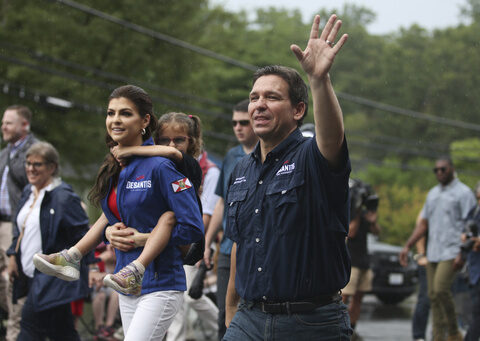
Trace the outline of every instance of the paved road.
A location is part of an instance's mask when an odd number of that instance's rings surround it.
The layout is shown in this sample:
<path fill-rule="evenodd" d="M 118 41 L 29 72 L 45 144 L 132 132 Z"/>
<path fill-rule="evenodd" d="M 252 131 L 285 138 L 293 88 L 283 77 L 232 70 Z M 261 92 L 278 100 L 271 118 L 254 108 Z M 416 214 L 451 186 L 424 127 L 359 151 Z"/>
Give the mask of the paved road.
<path fill-rule="evenodd" d="M 363 301 L 361 315 L 356 328 L 358 333 L 364 341 L 377 340 L 402 341 L 408 341 L 412 340 L 411 333 L 411 319 L 416 297 L 413 295 L 398 305 L 383 305 L 374 295 L 366 295 Z"/>

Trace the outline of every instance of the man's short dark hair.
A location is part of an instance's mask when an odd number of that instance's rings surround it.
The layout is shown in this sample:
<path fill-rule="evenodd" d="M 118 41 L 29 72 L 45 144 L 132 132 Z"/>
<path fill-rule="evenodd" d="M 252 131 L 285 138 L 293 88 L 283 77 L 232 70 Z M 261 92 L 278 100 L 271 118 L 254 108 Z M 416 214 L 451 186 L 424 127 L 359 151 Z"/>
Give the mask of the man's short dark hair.
<path fill-rule="evenodd" d="M 305 104 L 305 109 L 304 114 L 301 119 L 296 123 L 299 128 L 303 123 L 303 118 L 307 115 L 308 109 L 308 89 L 306 84 L 303 80 L 300 75 L 295 69 L 288 67 L 277 65 L 270 65 L 257 69 L 253 76 L 253 80 L 252 85 L 254 85 L 258 78 L 268 75 L 275 75 L 280 77 L 285 80 L 289 87 L 289 97 L 291 102 L 293 106 L 295 106 L 302 102 Z"/>
<path fill-rule="evenodd" d="M 7 106 L 6 110 L 15 110 L 19 116 L 23 118 L 29 123 L 31 122 L 32 117 L 32 113 L 29 108 L 23 105 L 12 105 L 8 107 Z"/>
<path fill-rule="evenodd" d="M 242 112 L 248 112 L 249 99 L 245 99 L 239 102 L 234 106 L 233 111 Z"/>
<path fill-rule="evenodd" d="M 441 161 L 446 161 L 450 167 L 454 167 L 453 161 L 452 161 L 451 157 L 444 155 L 445 156 L 441 156 L 436 159 L 436 162 Z"/>

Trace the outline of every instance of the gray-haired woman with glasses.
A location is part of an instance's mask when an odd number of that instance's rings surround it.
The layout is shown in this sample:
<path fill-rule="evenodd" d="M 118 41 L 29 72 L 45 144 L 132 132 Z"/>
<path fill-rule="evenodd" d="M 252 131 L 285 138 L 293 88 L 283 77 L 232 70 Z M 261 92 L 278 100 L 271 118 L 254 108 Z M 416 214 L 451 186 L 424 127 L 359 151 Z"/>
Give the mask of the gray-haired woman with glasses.
<path fill-rule="evenodd" d="M 73 192 L 72 188 L 58 177 L 59 167 L 59 154 L 51 144 L 44 142 L 38 142 L 29 148 L 26 155 L 25 169 L 29 183 L 24 189 L 16 213 L 12 244 L 7 253 L 9 257 L 8 272 L 14 283 L 14 301 L 27 296 L 22 312 L 21 329 L 18 340 L 45 340 L 48 336 L 49 340 L 81 340 L 75 329 L 73 317 L 70 307 L 71 301 L 87 296 L 88 292 L 88 276 L 86 264 L 80 266 L 81 281 L 67 282 L 41 273 L 35 269 L 32 259 L 34 254 L 59 252 L 77 241 L 88 231 L 88 218 L 81 205 L 80 198 Z"/>

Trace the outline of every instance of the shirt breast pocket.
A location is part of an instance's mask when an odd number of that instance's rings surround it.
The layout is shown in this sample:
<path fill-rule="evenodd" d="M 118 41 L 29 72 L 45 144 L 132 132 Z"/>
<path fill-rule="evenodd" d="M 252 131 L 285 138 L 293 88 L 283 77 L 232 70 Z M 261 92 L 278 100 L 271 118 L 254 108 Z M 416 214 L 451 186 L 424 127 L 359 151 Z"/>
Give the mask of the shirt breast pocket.
<path fill-rule="evenodd" d="M 245 200 L 247 196 L 248 190 L 246 189 L 240 189 L 236 190 L 230 190 L 227 195 L 227 212 L 226 233 L 227 237 L 229 237 L 234 241 L 238 242 L 240 236 L 238 228 L 238 215 L 239 209 L 242 204 Z"/>
<path fill-rule="evenodd" d="M 275 181 L 269 185 L 266 191 L 266 206 L 273 211 L 269 219 L 273 219 L 273 225 L 277 233 L 281 235 L 287 234 L 298 230 L 298 224 L 296 224 L 296 220 L 300 215 L 300 211 L 302 208 L 300 195 L 300 188 L 304 185 L 304 181 L 303 177 L 294 177 L 286 181 Z"/>

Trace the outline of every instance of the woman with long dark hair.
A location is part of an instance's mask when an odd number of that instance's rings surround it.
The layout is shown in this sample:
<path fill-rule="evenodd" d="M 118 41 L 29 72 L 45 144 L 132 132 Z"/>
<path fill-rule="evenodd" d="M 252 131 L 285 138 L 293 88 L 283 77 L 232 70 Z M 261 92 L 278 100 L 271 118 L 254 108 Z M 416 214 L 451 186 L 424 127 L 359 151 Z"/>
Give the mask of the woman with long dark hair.
<path fill-rule="evenodd" d="M 95 184 L 90 193 L 90 197 L 94 203 L 100 203 L 104 213 L 81 241 L 73 247 L 58 254 L 46 255 L 37 255 L 34 259 L 39 270 L 56 276 L 70 268 L 74 269 L 79 258 L 98 243 L 105 226 L 118 224 L 133 227 L 141 233 L 150 233 L 156 225 L 161 223 L 160 216 L 169 211 L 174 213 L 176 221 L 168 244 L 163 251 L 145 270 L 140 295 L 136 296 L 120 295 L 120 309 L 126 340 L 161 340 L 182 303 L 186 284 L 181 251 L 177 246 L 190 244 L 203 238 L 203 223 L 193 186 L 188 186 L 188 179 L 176 169 L 173 162 L 163 157 L 131 157 L 127 165 L 120 164 L 110 153 L 100 168 Z M 122 147 L 153 145 L 151 134 L 155 129 L 157 121 L 154 115 L 151 99 L 143 89 L 127 84 L 114 90 L 109 99 L 106 121 L 108 147 L 115 145 Z M 128 251 L 116 250 L 117 262 L 115 272 L 127 266 L 136 267 L 134 261 L 140 254 L 143 248 L 135 248 Z M 75 276 L 66 275 L 65 280 L 75 280 Z"/>

